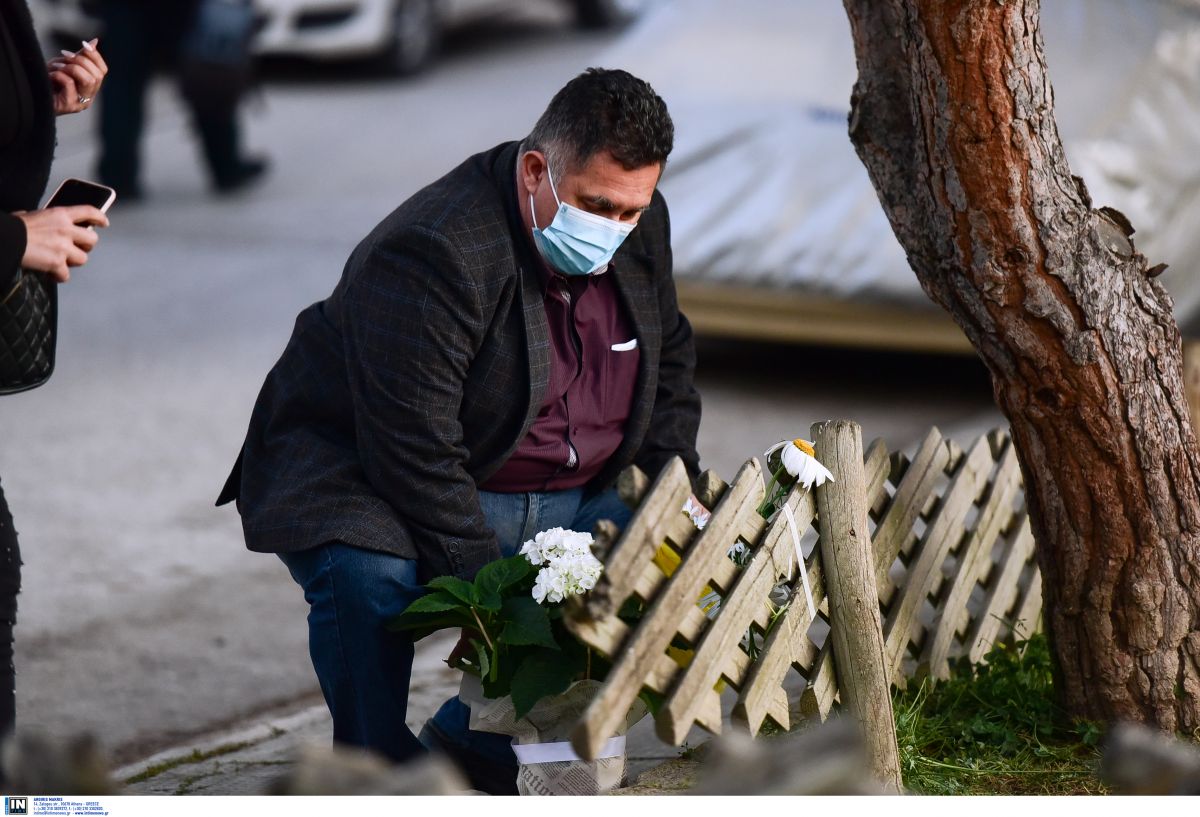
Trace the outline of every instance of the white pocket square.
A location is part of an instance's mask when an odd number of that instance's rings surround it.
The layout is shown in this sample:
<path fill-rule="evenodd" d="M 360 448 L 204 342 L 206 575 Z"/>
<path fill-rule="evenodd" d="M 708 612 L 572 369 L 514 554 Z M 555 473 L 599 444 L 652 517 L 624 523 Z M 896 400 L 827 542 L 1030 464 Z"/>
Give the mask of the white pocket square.
<path fill-rule="evenodd" d="M 621 352 L 633 350 L 637 347 L 638 343 L 637 339 L 635 338 L 625 342 L 611 345 L 611 350 L 617 352 Z"/>

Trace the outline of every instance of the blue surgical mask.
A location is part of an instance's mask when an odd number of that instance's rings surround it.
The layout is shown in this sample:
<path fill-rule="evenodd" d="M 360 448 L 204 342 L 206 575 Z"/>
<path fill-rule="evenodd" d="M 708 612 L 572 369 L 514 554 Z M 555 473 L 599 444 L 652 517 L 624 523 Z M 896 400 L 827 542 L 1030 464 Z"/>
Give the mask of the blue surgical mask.
<path fill-rule="evenodd" d="M 636 225 L 602 217 L 562 202 L 558 196 L 547 163 L 547 173 L 552 191 L 560 206 L 552 222 L 544 229 L 537 227 L 533 198 L 530 193 L 530 209 L 534 224 L 532 232 L 535 243 L 545 260 L 556 269 L 566 275 L 588 275 L 606 268 L 616 251 Z"/>

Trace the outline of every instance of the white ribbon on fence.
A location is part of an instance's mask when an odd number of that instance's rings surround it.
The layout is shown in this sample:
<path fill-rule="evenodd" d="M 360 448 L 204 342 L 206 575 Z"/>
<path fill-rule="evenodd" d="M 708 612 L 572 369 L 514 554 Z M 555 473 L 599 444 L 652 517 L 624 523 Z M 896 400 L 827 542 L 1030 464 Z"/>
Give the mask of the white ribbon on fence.
<path fill-rule="evenodd" d="M 782 509 L 787 520 L 790 533 L 793 541 L 795 553 L 810 615 L 810 620 L 816 620 L 816 611 L 806 567 L 805 559 L 797 524 L 790 506 L 785 500 L 782 505 Z M 789 576 L 791 571 L 789 566 L 788 572 Z"/>
<path fill-rule="evenodd" d="M 526 744 L 514 744 L 512 748 L 520 765 L 534 765 L 544 763 L 583 760 L 576 753 L 569 741 Z M 623 734 L 609 739 L 602 747 L 595 759 L 602 759 L 620 757 L 625 754 L 626 738 Z"/>

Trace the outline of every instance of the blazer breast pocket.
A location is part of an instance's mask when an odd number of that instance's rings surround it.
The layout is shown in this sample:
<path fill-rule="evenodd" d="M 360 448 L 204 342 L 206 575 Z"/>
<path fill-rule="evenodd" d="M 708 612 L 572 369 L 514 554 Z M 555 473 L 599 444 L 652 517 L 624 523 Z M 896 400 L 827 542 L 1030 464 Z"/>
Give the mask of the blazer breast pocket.
<path fill-rule="evenodd" d="M 603 396 L 605 418 L 608 423 L 623 424 L 628 418 L 631 411 L 638 375 L 640 356 L 637 337 L 628 341 L 612 344 L 604 369 Z"/>

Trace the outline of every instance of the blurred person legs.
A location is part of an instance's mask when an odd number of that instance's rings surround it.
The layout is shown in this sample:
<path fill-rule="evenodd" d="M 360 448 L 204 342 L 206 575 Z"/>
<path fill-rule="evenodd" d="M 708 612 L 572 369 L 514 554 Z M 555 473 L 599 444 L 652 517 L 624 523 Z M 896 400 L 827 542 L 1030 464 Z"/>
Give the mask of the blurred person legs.
<path fill-rule="evenodd" d="M 140 142 L 146 115 L 146 92 L 162 49 L 157 41 L 162 32 L 155 30 L 156 14 L 151 13 L 150 4 L 133 0 L 105 0 L 98 5 L 103 27 L 103 41 L 110 74 L 105 96 L 100 101 L 100 128 L 101 146 L 98 173 L 101 182 L 117 190 L 118 197 L 125 201 L 140 197 Z"/>
<path fill-rule="evenodd" d="M 267 167 L 265 161 L 241 157 L 237 110 L 241 89 L 223 81 L 221 74 L 200 70 L 193 61 L 181 59 L 181 51 L 198 20 L 199 0 L 166 3 L 143 0 L 103 0 L 100 4 L 111 79 L 101 106 L 101 155 L 98 171 L 101 181 L 114 187 L 124 199 L 140 197 L 140 142 L 146 119 L 146 93 L 155 69 L 163 66 L 179 72 L 179 88 L 191 114 L 191 126 L 200 139 L 203 156 L 215 189 L 226 192 L 237 189 L 261 176 Z"/>
<path fill-rule="evenodd" d="M 254 28 L 254 17 L 250 0 L 199 0 L 182 42 L 177 63 L 181 90 L 193 113 L 193 124 L 200 139 L 214 186 L 219 192 L 232 192 L 259 178 L 266 171 L 267 163 L 261 159 L 248 159 L 241 155 L 237 107 L 253 83 L 253 61 L 249 50 Z"/>

